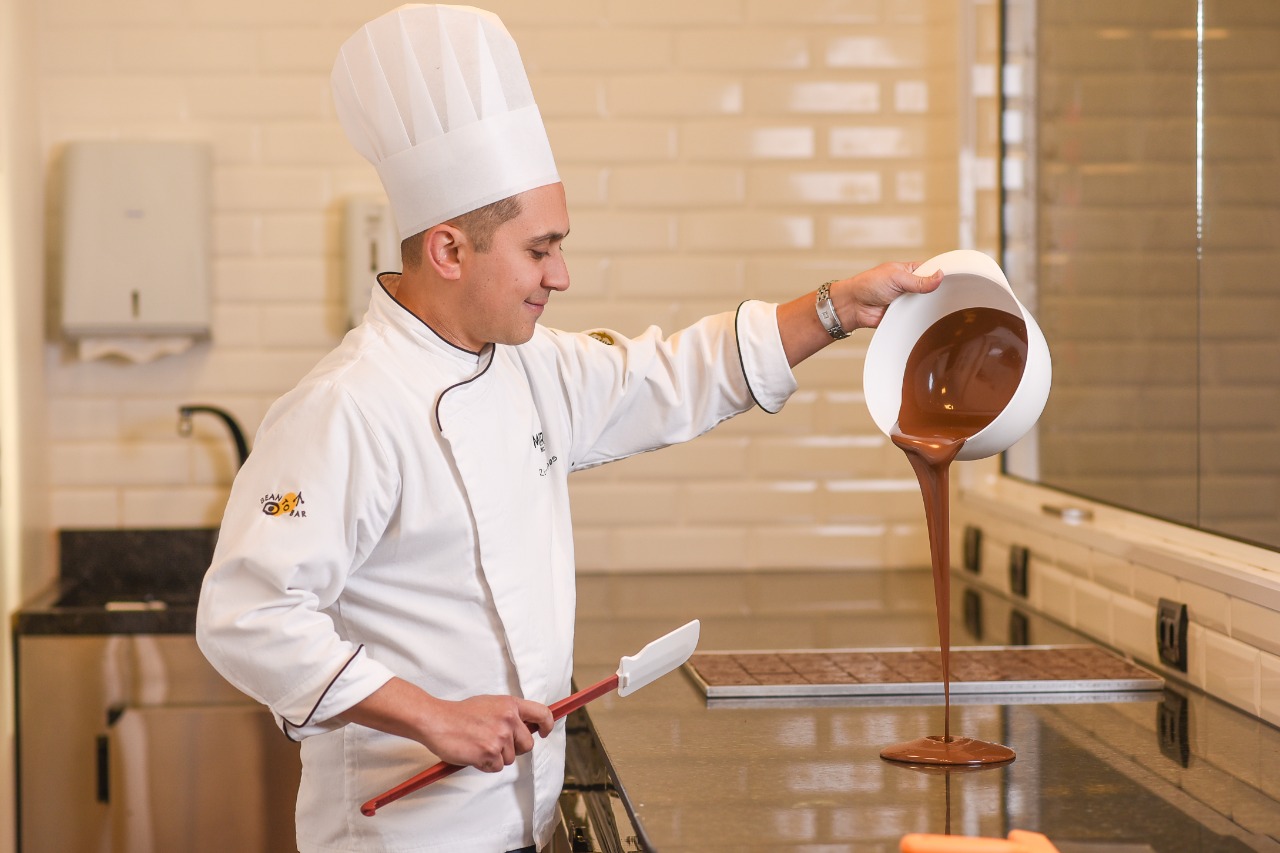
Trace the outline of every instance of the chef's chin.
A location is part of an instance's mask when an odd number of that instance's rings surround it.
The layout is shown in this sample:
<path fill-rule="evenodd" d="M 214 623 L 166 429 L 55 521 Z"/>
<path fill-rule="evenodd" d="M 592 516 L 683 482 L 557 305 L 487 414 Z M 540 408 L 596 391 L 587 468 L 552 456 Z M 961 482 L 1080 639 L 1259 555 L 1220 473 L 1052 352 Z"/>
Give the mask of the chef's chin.
<path fill-rule="evenodd" d="M 501 339 L 495 340 L 494 343 L 511 346 L 517 346 L 527 343 L 533 336 L 537 324 L 534 322 L 529 324 L 527 328 L 513 331 Z"/>

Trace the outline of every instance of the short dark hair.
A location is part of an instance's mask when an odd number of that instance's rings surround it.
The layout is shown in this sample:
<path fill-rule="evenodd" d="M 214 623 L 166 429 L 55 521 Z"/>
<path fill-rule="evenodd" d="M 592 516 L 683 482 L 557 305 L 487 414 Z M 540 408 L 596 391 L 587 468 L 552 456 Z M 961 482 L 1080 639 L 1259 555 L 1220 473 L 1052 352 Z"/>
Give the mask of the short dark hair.
<path fill-rule="evenodd" d="M 519 216 L 522 211 L 522 205 L 518 195 L 509 197 L 468 212 L 452 219 L 447 223 L 463 231 L 470 239 L 478 252 L 484 253 L 490 251 L 494 234 L 500 225 Z M 424 231 L 403 240 L 401 246 L 402 264 L 407 269 L 415 269 L 422 264 L 422 248 Z"/>

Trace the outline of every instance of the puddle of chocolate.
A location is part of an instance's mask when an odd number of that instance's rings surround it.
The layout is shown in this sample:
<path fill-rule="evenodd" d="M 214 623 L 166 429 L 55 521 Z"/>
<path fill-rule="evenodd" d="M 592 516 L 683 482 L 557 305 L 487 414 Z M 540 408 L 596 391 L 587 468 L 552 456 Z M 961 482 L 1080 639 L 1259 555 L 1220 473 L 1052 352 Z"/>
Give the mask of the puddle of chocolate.
<path fill-rule="evenodd" d="M 1012 398 L 1022 378 L 1027 354 L 1026 323 L 1016 315 L 995 308 L 981 307 L 952 312 L 936 322 L 918 339 L 909 356 L 904 374 L 901 410 L 891 440 L 906 453 L 919 482 L 924 500 L 933 571 L 944 691 L 944 732 L 883 748 L 882 759 L 914 764 L 977 765 L 1012 761 L 1016 754 L 1007 747 L 967 737 L 952 737 L 950 730 L 950 643 L 949 466 L 967 440 L 991 423 Z"/>

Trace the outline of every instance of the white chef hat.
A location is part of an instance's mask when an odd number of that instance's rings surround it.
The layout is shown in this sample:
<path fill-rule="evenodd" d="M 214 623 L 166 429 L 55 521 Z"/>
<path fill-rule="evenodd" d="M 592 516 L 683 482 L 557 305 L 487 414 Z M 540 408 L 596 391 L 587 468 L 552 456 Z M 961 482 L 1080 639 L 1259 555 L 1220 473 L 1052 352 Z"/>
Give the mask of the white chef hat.
<path fill-rule="evenodd" d="M 404 5 L 366 24 L 341 46 L 331 77 L 337 114 L 351 143 L 375 166 L 388 197 L 402 239 L 496 201 L 559 181 L 550 145 L 514 40 L 495 14 L 471 7 L 442 5 Z"/>

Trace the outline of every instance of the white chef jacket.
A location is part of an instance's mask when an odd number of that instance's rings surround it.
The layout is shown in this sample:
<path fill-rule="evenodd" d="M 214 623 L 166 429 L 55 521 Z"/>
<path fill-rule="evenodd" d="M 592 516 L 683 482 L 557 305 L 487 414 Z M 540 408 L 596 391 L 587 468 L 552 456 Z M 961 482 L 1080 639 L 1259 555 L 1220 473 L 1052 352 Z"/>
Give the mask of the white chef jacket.
<path fill-rule="evenodd" d="M 775 412 L 797 387 L 779 338 L 775 306 L 749 300 L 735 312 L 709 317 L 664 340 L 656 327 L 630 339 L 613 332 L 570 334 L 539 327 L 526 345 L 488 347 L 481 356 L 454 348 L 377 286 L 365 319 L 291 391 L 271 407 L 233 487 L 198 607 L 197 640 L 206 657 L 231 683 L 269 707 L 287 736 L 302 740 L 303 775 L 296 812 L 301 853 L 356 851 L 492 853 L 550 841 L 563 779 L 564 725 L 499 774 L 461 771 L 366 817 L 359 805 L 439 760 L 416 742 L 334 719 L 397 675 L 446 700 L 505 693 L 549 704 L 569 695 L 576 587 L 567 477 L 571 472 L 692 438 L 756 404 Z"/>

